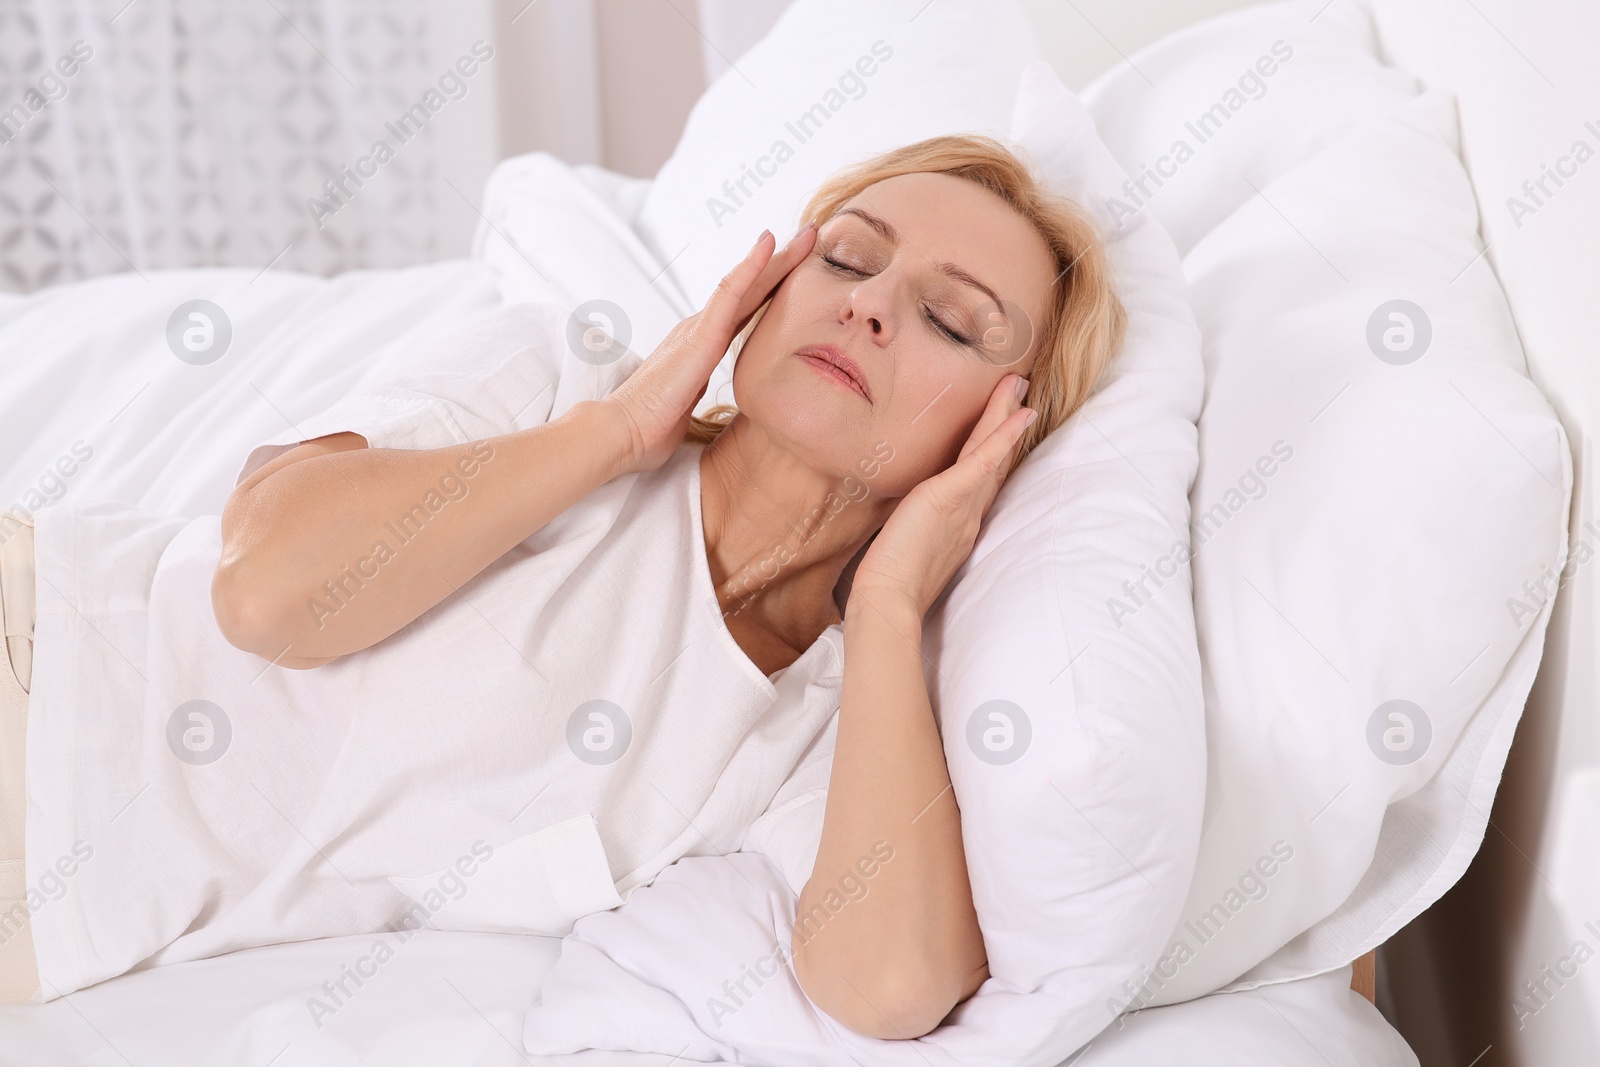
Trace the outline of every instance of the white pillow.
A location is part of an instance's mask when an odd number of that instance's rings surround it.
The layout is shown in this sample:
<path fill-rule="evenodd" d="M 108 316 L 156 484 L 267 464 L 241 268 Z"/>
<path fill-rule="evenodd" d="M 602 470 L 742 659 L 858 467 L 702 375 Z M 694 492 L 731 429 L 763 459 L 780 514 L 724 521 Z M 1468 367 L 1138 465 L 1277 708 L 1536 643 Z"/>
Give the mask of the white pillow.
<path fill-rule="evenodd" d="M 900 0 L 865 4 L 851 0 L 805 0 L 789 5 L 772 29 L 707 89 L 693 108 L 674 152 L 658 172 L 634 222 L 639 235 L 667 268 L 657 285 L 675 289 L 690 312 L 702 307 L 717 283 L 746 253 L 763 227 L 772 229 L 781 246 L 796 229 L 804 202 L 823 180 L 843 165 L 943 132 L 975 132 L 1005 136 L 1022 68 L 1039 55 L 1028 20 L 1014 0 Z M 697 411 L 732 401 L 730 357 L 715 370 Z"/>
<path fill-rule="evenodd" d="M 480 223 L 475 232 L 472 255 L 492 267 L 504 303 L 541 302 L 557 303 L 585 325 L 599 326 L 634 353 L 647 356 L 676 324 L 697 310 L 670 289 L 654 284 L 661 271 L 660 261 L 629 224 L 651 182 L 622 176 L 593 165 L 571 165 L 550 153 L 533 152 L 500 161 L 485 186 Z"/>
<path fill-rule="evenodd" d="M 1260 4 L 1200 22 L 1159 40 L 1100 77 L 1081 94 L 1111 151 L 1131 177 L 1119 200 L 1119 216 L 1149 209 L 1169 231 L 1181 255 L 1260 188 L 1374 116 L 1402 107 L 1419 93 L 1414 77 L 1378 62 L 1370 16 L 1358 5 L 1315 0 Z"/>
<path fill-rule="evenodd" d="M 615 910 L 577 922 L 525 1023 L 525 1048 L 545 1055 L 599 1046 L 760 1063 L 1056 1064 L 1113 1020 L 1128 978 L 1152 967 L 1174 925 L 1191 877 L 1199 831 L 1205 755 L 1199 670 L 1186 565 L 1167 567 L 1168 595 L 1140 611 L 1136 628 L 1106 610 L 1126 579 L 1185 540 L 1201 390 L 1199 342 L 1174 249 L 1148 216 L 1126 226 L 1109 246 L 1130 325 L 1125 345 L 1099 393 L 1016 469 L 998 497 L 971 556 L 925 627 L 932 693 L 958 802 L 974 899 L 986 940 L 991 978 L 936 1031 L 916 1041 L 880 1041 L 853 1034 L 810 1005 L 786 966 L 797 890 L 765 856 L 752 852 L 680 861 Z M 1041 61 L 1023 72 L 1011 132 L 1039 171 L 1103 218 L 1123 176 L 1098 139 L 1087 113 Z M 1008 714 L 1015 745 L 998 753 L 975 741 L 998 709 Z M 825 797 L 818 795 L 802 811 L 819 834 Z"/>
<path fill-rule="evenodd" d="M 1196 245 L 1184 263 L 1206 344 L 1207 402 L 1200 424 L 1202 464 L 1193 492 L 1195 607 L 1206 671 L 1209 785 L 1200 858 L 1183 919 L 1141 1002 L 1159 1005 L 1339 968 L 1393 934 L 1454 884 L 1479 846 L 1505 756 L 1539 660 L 1549 608 L 1526 591 L 1564 556 L 1572 464 L 1559 420 L 1527 376 L 1510 311 L 1478 238 L 1478 205 L 1458 155 L 1453 99 L 1430 91 L 1397 114 L 1375 120 L 1270 185 Z"/>

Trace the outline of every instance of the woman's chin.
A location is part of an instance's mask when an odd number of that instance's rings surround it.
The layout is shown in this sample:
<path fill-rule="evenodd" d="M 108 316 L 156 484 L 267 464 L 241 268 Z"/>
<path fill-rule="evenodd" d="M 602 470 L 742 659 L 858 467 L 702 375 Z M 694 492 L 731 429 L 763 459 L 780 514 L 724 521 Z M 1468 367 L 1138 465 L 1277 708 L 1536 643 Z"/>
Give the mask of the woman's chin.
<path fill-rule="evenodd" d="M 796 390 L 784 392 L 780 402 L 769 406 L 763 405 L 755 411 L 743 409 L 772 439 L 796 454 L 808 458 L 817 469 L 848 468 L 853 465 L 857 452 L 870 452 L 870 441 L 856 446 L 857 441 L 865 441 L 864 432 L 870 423 L 838 398 L 819 391 L 815 393 Z"/>

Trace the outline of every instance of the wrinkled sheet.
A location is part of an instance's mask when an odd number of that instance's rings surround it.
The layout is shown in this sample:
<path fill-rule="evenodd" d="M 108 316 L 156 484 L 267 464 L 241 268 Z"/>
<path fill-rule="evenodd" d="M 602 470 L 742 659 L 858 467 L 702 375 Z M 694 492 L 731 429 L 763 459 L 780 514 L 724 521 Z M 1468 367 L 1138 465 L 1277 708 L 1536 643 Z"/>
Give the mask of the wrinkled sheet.
<path fill-rule="evenodd" d="M 121 1067 L 149 1064 L 177 1067 L 339 1067 L 359 1062 L 399 1067 L 510 1067 L 525 1064 L 583 1067 L 662 1067 L 694 1061 L 658 1054 L 590 1051 L 555 1057 L 530 1056 L 520 1051 L 522 1021 L 542 977 L 561 951 L 558 938 L 445 932 L 422 929 L 383 962 L 361 965 L 372 976 L 343 982 L 348 995 L 326 990 L 372 957 L 375 938 L 363 935 L 252 949 L 204 960 L 131 973 L 40 1006 L 0 1007 L 0 1067 Z M 1373 1007 L 1349 989 L 1350 969 L 1241 993 L 1221 994 L 1125 1016 L 1122 1029 L 1108 1028 L 1063 1067 L 1231 1067 L 1240 1064 L 1271 1064 L 1275 1067 L 1414 1067 L 1419 1062 Z"/>

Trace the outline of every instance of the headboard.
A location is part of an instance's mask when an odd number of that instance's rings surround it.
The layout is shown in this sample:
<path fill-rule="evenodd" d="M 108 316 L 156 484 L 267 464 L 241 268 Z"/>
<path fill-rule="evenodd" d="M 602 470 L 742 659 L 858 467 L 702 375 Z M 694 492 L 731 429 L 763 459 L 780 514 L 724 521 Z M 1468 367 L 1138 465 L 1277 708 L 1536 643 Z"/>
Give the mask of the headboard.
<path fill-rule="evenodd" d="M 1551 898 L 1561 866 L 1553 853 L 1563 785 L 1574 771 L 1600 764 L 1600 737 L 1593 722 L 1600 695 L 1600 559 L 1577 563 L 1580 540 L 1600 552 L 1592 441 L 1600 427 L 1600 105 L 1600 67 L 1592 53 L 1600 41 L 1600 5 L 1574 0 L 1365 0 L 1375 19 L 1385 60 L 1458 97 L 1463 156 L 1479 201 L 1487 257 L 1466 269 L 1494 269 L 1508 295 L 1533 378 L 1557 410 L 1572 445 L 1574 468 L 1571 538 L 1573 564 L 1564 570 L 1536 683 L 1518 729 L 1482 848 L 1460 883 L 1379 952 L 1378 1001 L 1425 1062 L 1466 1064 L 1493 1046 L 1484 1066 L 1600 1062 L 1600 974 L 1582 977 L 1534 1019 L 1519 1018 L 1511 1005 L 1527 997 L 1523 984 L 1570 952 L 1579 936 L 1598 947 Z"/>

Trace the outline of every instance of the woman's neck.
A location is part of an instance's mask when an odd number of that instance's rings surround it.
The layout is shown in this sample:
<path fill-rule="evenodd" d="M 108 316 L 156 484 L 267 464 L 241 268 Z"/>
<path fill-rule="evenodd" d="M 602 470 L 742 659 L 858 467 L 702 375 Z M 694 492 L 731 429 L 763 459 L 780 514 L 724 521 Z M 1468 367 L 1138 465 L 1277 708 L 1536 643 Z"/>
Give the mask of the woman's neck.
<path fill-rule="evenodd" d="M 854 481 L 856 499 L 851 498 L 845 476 L 819 472 L 740 414 L 700 454 L 701 515 L 708 563 L 724 617 L 774 636 L 797 653 L 810 645 L 825 628 L 841 619 L 834 593 L 844 570 L 893 509 L 895 501 L 860 493 L 860 479 Z"/>

